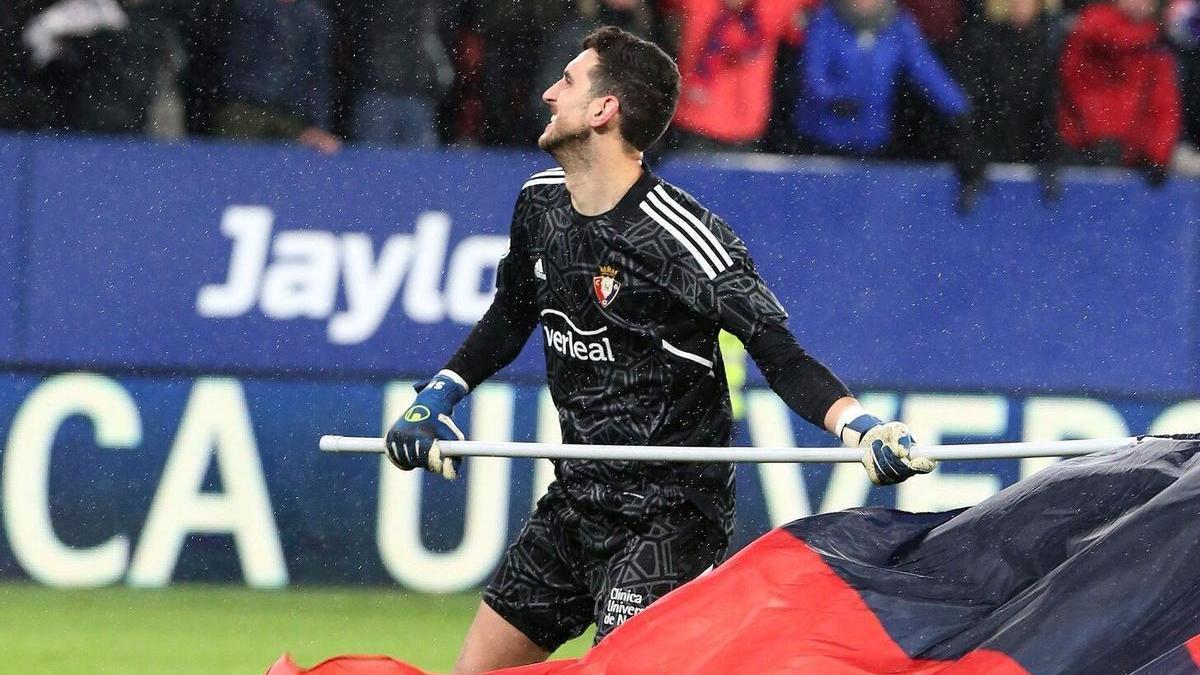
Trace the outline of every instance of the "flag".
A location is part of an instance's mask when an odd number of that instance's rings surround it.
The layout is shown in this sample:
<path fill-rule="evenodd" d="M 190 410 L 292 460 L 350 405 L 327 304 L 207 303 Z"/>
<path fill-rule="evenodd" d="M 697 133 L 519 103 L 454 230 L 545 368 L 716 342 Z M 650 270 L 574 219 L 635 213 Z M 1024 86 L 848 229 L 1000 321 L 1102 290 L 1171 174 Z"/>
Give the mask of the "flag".
<path fill-rule="evenodd" d="M 267 671 L 267 675 L 427 675 L 423 670 L 385 656 L 360 656 L 356 655 L 338 656 L 325 660 L 309 669 L 301 668 L 286 653 L 278 659 Z"/>
<path fill-rule="evenodd" d="M 580 660 L 552 662 L 503 671 L 506 675 L 612 675 L 632 673 L 813 673 L 823 675 L 862 675 L 875 673 L 1037 675 L 1064 674 L 1200 674 L 1200 437 L 1145 438 L 1126 447 L 1060 462 L 970 508 L 940 513 L 911 513 L 879 508 L 854 509 L 800 519 L 764 535 L 711 572 L 673 592 L 623 624 Z"/>

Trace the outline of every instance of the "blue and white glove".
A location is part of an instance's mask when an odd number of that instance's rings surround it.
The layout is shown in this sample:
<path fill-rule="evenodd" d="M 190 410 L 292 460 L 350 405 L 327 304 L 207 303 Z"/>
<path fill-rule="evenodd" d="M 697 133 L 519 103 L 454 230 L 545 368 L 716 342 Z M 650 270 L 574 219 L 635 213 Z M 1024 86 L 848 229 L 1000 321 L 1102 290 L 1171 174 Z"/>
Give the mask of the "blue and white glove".
<path fill-rule="evenodd" d="M 910 430 L 904 423 L 896 421 L 885 423 L 857 405 L 842 413 L 837 424 L 838 436 L 846 447 L 855 447 L 863 449 L 862 463 L 872 483 L 876 485 L 889 485 L 901 482 L 914 475 L 929 473 L 935 468 L 936 462 L 932 459 L 910 456 L 909 451 L 913 444 Z"/>
<path fill-rule="evenodd" d="M 461 458 L 442 457 L 437 440 L 464 440 L 464 436 L 451 418 L 453 407 L 469 393 L 466 384 L 457 374 L 445 369 L 427 382 L 416 385 L 418 394 L 413 403 L 392 426 L 385 438 L 386 454 L 393 465 L 403 470 L 422 468 L 441 475 L 448 479 L 456 479 Z"/>

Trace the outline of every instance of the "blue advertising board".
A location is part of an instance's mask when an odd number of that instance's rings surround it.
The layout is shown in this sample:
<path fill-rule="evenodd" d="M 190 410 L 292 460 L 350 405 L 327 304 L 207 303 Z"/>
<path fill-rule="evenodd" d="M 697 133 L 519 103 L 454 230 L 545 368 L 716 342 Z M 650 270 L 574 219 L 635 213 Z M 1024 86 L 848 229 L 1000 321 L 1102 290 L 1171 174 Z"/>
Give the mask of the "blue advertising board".
<path fill-rule="evenodd" d="M 451 483 L 425 472 L 397 472 L 381 456 L 320 453 L 315 447 L 319 434 L 377 435 L 413 395 L 408 381 L 378 383 L 218 377 L 112 377 L 86 371 L 46 376 L 0 375 L 0 492 L 0 576 L 30 577 L 48 585 L 85 586 L 119 583 L 154 587 L 181 580 L 229 580 L 265 588 L 301 583 L 394 583 L 424 591 L 459 591 L 484 582 L 552 475 L 545 460 L 470 459 L 463 479 Z M 1200 400 L 1107 399 L 918 391 L 875 391 L 864 394 L 865 403 L 885 416 L 902 416 L 927 443 L 996 440 L 1040 440 L 1196 429 Z M 859 465 L 739 465 L 736 548 L 782 522 L 817 512 L 875 504 L 918 510 L 940 510 L 975 503 L 1045 465 L 1047 460 L 944 462 L 935 473 L 896 487 L 872 488 Z M 475 439 L 552 441 L 555 416 L 541 387 L 498 382 L 475 391 L 457 416 L 465 431 Z M 816 445 L 833 440 L 790 414 L 770 391 L 748 391 L 750 413 L 738 429 L 739 444 Z"/>
<path fill-rule="evenodd" d="M 53 366 L 327 374 L 418 375 L 440 366 L 489 302 L 496 260 L 506 248 L 509 212 L 523 178 L 549 164 L 545 157 L 526 153 L 351 151 L 332 157 L 284 148 L 43 139 L 33 142 L 28 271 L 30 339 L 21 346 L 23 362 Z M 953 179 L 945 168 L 839 165 L 828 171 L 785 160 L 771 166 L 707 164 L 681 156 L 659 170 L 724 216 L 747 241 L 762 273 L 789 310 L 800 341 L 855 386 L 1179 394 L 1196 391 L 1196 206 L 1194 185 L 1179 180 L 1154 193 L 1131 177 L 1069 175 L 1061 201 L 1045 206 L 1028 180 L 994 182 L 973 215 L 963 217 L 953 212 Z M 532 382 L 541 374 L 537 338 L 507 375 Z"/>
<path fill-rule="evenodd" d="M 520 183 L 551 162 L 532 153 L 349 150 L 334 157 L 270 146 L 0 136 L 0 378 L 0 573 L 57 585 L 162 585 L 178 579 L 233 580 L 264 588 L 297 583 L 390 583 L 427 591 L 461 590 L 483 582 L 552 475 L 547 462 L 472 459 L 458 483 L 393 470 L 379 456 L 325 456 L 315 448 L 321 433 L 376 436 L 404 409 L 413 379 L 439 368 L 490 302 L 496 261 L 506 249 L 509 215 Z M 921 443 L 1109 437 L 1200 428 L 1197 338 L 1197 200 L 1194 183 L 1175 179 L 1158 192 L 1121 173 L 1068 173 L 1061 201 L 1043 205 L 1032 180 L 995 180 L 970 216 L 952 211 L 954 182 L 947 168 L 679 156 L 656 169 L 726 218 L 748 243 L 762 274 L 788 309 L 799 340 L 852 385 L 875 414 L 906 420 Z M 934 511 L 975 503 L 1043 466 L 1046 460 L 943 463 L 935 474 L 894 488 L 871 488 L 859 466 L 740 465 L 737 547 L 776 524 L 812 513 L 870 504 Z M 557 417 L 541 382 L 540 338 L 533 338 L 518 361 L 465 402 L 458 416 L 469 435 L 480 440 L 558 440 Z M 833 439 L 799 420 L 753 377 L 736 445 L 826 445 Z"/>
<path fill-rule="evenodd" d="M 161 368 L 293 370 L 319 372 L 423 372 L 481 313 L 489 299 L 495 263 L 507 247 L 507 221 L 515 195 L 508 186 L 519 185 L 532 166 L 504 155 L 348 151 L 334 158 L 269 147 L 129 145 L 116 153 L 107 141 L 35 142 L 30 331 L 53 338 L 27 345 L 27 358 L 36 362 Z"/>
<path fill-rule="evenodd" d="M 21 302 L 20 285 L 23 268 L 24 237 L 26 230 L 23 215 L 26 173 L 23 163 L 27 157 L 23 140 L 17 137 L 0 135 L 0 362 L 16 360 L 20 342 L 18 332 L 21 322 Z"/>
<path fill-rule="evenodd" d="M 800 341 L 828 359 L 850 382 L 943 388 L 1127 392 L 1194 391 L 1196 287 L 1191 275 L 1197 264 L 1195 189 L 1182 181 L 1154 193 L 1133 176 L 1068 174 L 1062 199 L 1050 206 L 1040 201 L 1036 180 L 1007 180 L 994 182 L 969 217 L 954 212 L 955 184 L 948 169 L 895 165 L 800 172 L 783 164 L 776 173 L 672 165 L 668 174 L 717 211 L 728 215 L 750 245 L 762 272 L 789 308 Z"/>

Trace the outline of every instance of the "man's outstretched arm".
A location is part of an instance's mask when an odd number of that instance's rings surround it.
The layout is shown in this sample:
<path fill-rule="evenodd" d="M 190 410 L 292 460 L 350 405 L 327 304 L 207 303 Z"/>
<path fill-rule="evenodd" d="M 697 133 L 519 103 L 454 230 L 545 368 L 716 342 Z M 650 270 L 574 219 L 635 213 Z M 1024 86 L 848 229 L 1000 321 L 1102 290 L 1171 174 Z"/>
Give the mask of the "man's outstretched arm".
<path fill-rule="evenodd" d="M 844 445 L 864 449 L 863 464 L 871 481 L 879 485 L 898 483 L 913 475 L 932 471 L 934 464 L 931 460 L 909 457 L 909 449 L 913 443 L 908 427 L 900 422 L 884 422 L 866 411 L 848 389 L 829 369 L 803 350 L 788 330 L 780 324 L 773 323 L 765 325 L 746 342 L 747 349 L 771 387 L 790 408 L 815 425 L 822 427 L 839 438 Z"/>
<path fill-rule="evenodd" d="M 443 369 L 457 373 L 466 389 L 473 389 L 513 361 L 520 353 L 537 323 L 538 319 L 534 297 L 515 297 L 516 293 L 498 291 L 492 304 Z"/>
<path fill-rule="evenodd" d="M 721 219 L 709 213 L 699 213 L 690 221 L 699 240 L 708 242 L 708 258 L 698 251 L 677 251 L 667 262 L 667 285 L 679 299 L 741 340 L 769 383 L 786 404 L 805 419 L 839 437 L 844 445 L 863 449 L 863 466 L 875 484 L 893 484 L 919 473 L 927 473 L 935 467 L 932 461 L 908 457 L 913 440 L 905 424 L 898 422 L 885 423 L 866 412 L 842 382 L 831 371 L 801 348 L 786 326 L 787 313 L 763 281 L 744 245 Z M 680 202 L 692 205 L 682 196 Z M 677 204 L 681 213 L 685 206 Z"/>
<path fill-rule="evenodd" d="M 769 323 L 761 326 L 755 334 L 749 335 L 744 344 L 770 386 L 791 409 L 811 423 L 837 435 L 836 421 L 841 410 L 853 400 L 850 390 L 826 367 L 806 352 L 784 326 L 778 323 Z"/>
<path fill-rule="evenodd" d="M 453 407 L 473 389 L 518 356 L 537 322 L 536 292 L 527 253 L 527 237 L 524 224 L 528 203 L 527 194 L 523 192 L 517 203 L 513 219 L 509 251 L 500 262 L 497 272 L 497 290 L 490 307 L 443 369 L 428 381 L 417 385 L 418 394 L 413 403 L 392 426 L 386 437 L 386 454 L 393 464 L 403 470 L 424 468 L 449 478 L 455 478 L 459 460 L 443 461 L 434 444 L 434 440 L 463 440 L 463 435 L 452 420 Z"/>

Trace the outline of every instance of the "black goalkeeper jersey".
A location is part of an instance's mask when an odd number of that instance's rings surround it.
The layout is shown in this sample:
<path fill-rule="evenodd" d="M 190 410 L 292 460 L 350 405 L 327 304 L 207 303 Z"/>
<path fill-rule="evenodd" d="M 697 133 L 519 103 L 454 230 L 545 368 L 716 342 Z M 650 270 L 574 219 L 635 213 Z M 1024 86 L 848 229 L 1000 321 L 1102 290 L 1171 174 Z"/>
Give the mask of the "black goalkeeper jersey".
<path fill-rule="evenodd" d="M 496 295 L 492 306 L 448 365 L 473 387 L 516 357 L 531 332 L 540 327 L 549 386 L 566 443 L 685 446 L 723 446 L 729 443 L 731 424 L 729 396 L 716 337 L 722 328 L 743 340 L 774 388 L 799 412 L 816 423 L 835 399 L 848 393 L 838 380 L 799 348 L 786 329 L 786 312 L 758 274 L 746 248 L 728 225 L 686 193 L 646 171 L 611 212 L 585 217 L 573 208 L 561 168 L 533 175 L 522 188 L 513 216 L 509 250 L 498 266 Z M 556 477 L 568 496 L 581 505 L 616 511 L 652 511 L 656 502 L 687 499 L 727 526 L 732 510 L 732 467 L 727 464 L 706 464 L 557 460 Z"/>

